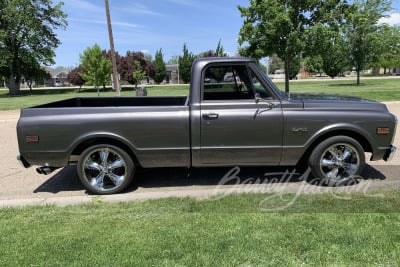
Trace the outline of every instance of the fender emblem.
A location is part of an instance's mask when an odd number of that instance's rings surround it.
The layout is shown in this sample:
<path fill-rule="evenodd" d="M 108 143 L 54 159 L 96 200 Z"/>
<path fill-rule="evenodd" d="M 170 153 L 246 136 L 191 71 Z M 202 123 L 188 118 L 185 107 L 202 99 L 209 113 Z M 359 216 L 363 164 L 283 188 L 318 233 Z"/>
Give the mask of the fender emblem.
<path fill-rule="evenodd" d="M 308 128 L 293 128 L 290 130 L 294 133 L 304 133 L 308 132 Z"/>
<path fill-rule="evenodd" d="M 32 136 L 26 136 L 26 143 L 35 143 L 39 142 L 39 136 L 35 135 L 30 135 Z"/>

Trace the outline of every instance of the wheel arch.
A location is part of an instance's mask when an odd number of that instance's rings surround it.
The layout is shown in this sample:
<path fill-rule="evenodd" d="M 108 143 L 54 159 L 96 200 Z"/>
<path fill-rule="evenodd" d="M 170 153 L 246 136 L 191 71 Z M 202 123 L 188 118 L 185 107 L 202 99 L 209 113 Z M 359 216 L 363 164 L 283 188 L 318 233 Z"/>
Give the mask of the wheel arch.
<path fill-rule="evenodd" d="M 353 139 L 359 143 L 365 152 L 373 152 L 373 148 L 370 141 L 363 135 L 360 133 L 354 130 L 344 129 L 336 129 L 322 134 L 313 139 L 307 147 L 307 148 L 303 155 L 300 159 L 298 163 L 299 166 L 306 164 L 307 166 L 308 160 L 311 154 L 320 143 L 329 138 L 337 136 L 345 136 Z"/>
<path fill-rule="evenodd" d="M 124 150 L 132 159 L 135 165 L 141 166 L 139 161 L 136 155 L 136 150 L 132 144 L 123 138 L 116 135 L 110 134 L 106 134 L 102 133 L 100 134 L 94 134 L 96 135 L 91 134 L 90 136 L 83 137 L 76 141 L 74 146 L 72 147 L 70 155 L 70 161 L 74 162 L 78 160 L 83 151 L 90 147 L 95 145 L 102 144 L 112 145 L 120 148 Z"/>

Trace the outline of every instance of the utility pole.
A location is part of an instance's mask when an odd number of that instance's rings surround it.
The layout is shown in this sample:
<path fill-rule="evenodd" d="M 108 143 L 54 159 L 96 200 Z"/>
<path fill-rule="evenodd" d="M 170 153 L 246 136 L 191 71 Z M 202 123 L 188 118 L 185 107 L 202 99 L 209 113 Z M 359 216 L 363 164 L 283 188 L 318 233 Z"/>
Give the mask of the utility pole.
<path fill-rule="evenodd" d="M 112 28 L 110 14 L 109 5 L 108 0 L 105 0 L 105 4 L 107 21 L 108 29 L 110 44 L 111 57 L 113 69 L 113 86 L 117 96 L 120 96 L 120 89 L 118 76 L 116 60 L 114 44 Z"/>
<path fill-rule="evenodd" d="M 179 54 L 177 57 L 177 68 L 178 82 L 178 86 L 180 83 L 180 79 L 179 64 Z"/>

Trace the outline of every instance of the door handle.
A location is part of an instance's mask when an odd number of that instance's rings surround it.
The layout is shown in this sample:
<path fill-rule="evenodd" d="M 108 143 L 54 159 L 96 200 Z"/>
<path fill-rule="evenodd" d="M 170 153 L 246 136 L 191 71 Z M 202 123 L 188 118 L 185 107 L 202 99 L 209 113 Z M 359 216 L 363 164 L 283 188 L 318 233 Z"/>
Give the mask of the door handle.
<path fill-rule="evenodd" d="M 220 114 L 214 113 L 206 113 L 208 114 L 203 114 L 202 116 L 204 120 L 214 120 L 218 119 L 219 115 Z"/>

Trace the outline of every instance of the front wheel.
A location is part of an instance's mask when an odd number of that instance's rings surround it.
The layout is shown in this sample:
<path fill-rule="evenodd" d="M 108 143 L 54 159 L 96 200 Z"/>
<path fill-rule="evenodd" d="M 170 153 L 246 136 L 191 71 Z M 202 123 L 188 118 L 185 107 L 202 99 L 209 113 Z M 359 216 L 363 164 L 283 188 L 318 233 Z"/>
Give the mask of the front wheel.
<path fill-rule="evenodd" d="M 106 194 L 112 194 L 120 192 L 126 188 L 132 181 L 135 168 L 132 158 L 123 150 L 120 148 L 112 145 L 104 144 L 97 145 L 87 148 L 82 154 L 78 162 L 77 169 L 78 175 L 81 181 L 88 191 L 97 194 L 105 195 Z"/>
<path fill-rule="evenodd" d="M 353 181 L 359 176 L 365 164 L 365 157 L 363 148 L 357 141 L 352 138 L 345 136 L 335 136 L 327 139 L 319 144 L 312 153 L 309 159 L 309 164 L 312 174 L 318 179 L 329 185 L 335 186 L 345 184 L 346 182 Z"/>

